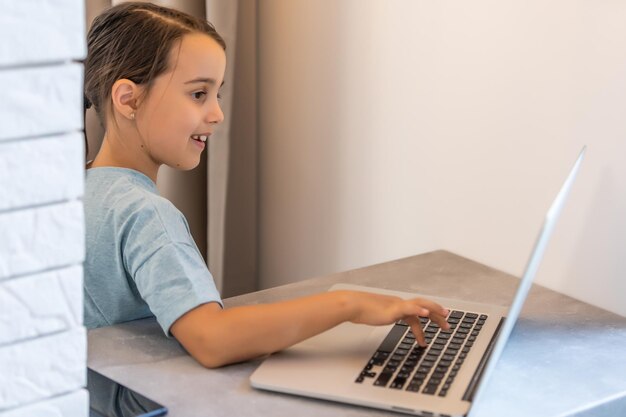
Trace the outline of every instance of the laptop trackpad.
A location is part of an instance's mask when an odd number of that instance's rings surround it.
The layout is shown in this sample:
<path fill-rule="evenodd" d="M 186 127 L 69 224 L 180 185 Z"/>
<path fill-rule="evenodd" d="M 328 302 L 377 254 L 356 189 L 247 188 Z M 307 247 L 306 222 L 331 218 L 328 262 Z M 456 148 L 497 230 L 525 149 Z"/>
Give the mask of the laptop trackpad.
<path fill-rule="evenodd" d="M 251 377 L 252 385 L 258 388 L 273 388 L 284 392 L 297 393 L 302 393 L 308 390 L 323 391 L 329 388 L 328 381 L 342 381 L 341 385 L 350 386 L 379 345 L 380 341 L 389 330 L 390 326 L 386 326 L 382 328 L 348 323 L 343 323 L 330 330 L 295 345 L 266 359 Z M 298 377 L 294 379 L 294 370 L 297 370 Z M 380 332 L 383 334 L 373 335 Z"/>
<path fill-rule="evenodd" d="M 364 325 L 359 325 L 351 323 L 343 323 L 330 330 L 302 342 L 294 346 L 287 350 L 288 353 L 295 353 L 316 356 L 321 355 L 328 360 L 329 356 L 337 358 L 346 356 L 351 358 L 367 356 L 368 359 L 375 351 L 381 339 L 380 334 L 384 335 L 389 331 L 388 328 L 382 328 Z"/>

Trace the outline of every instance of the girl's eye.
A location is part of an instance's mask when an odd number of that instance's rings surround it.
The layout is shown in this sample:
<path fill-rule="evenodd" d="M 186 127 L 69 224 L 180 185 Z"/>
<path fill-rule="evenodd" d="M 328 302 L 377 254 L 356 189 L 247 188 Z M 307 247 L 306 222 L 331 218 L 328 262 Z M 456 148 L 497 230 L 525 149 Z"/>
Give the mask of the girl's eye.
<path fill-rule="evenodd" d="M 207 93 L 204 91 L 198 91 L 193 93 L 192 94 L 193 98 L 197 100 L 201 100 Z"/>

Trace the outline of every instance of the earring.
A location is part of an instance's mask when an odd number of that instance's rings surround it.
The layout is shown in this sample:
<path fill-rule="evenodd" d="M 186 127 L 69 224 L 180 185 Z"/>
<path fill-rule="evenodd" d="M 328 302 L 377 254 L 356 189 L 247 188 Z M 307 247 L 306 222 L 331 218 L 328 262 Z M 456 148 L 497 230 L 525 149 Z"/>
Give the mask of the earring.
<path fill-rule="evenodd" d="M 133 113 L 130 113 L 130 118 L 131 120 L 135 120 L 135 112 L 131 112 Z"/>

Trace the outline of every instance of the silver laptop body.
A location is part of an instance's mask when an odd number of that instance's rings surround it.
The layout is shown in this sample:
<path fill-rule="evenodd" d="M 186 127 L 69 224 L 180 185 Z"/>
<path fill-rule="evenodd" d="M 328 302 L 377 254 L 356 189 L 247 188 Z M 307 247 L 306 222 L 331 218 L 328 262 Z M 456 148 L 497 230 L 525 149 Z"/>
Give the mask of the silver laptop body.
<path fill-rule="evenodd" d="M 251 385 L 256 388 L 419 415 L 464 416 L 471 412 L 471 404 L 479 399 L 515 324 L 526 298 L 552 232 L 584 157 L 584 147 L 547 214 L 510 308 L 499 306 L 426 296 L 448 308 L 459 317 L 454 329 L 444 338 L 440 332 L 429 334 L 432 338 L 427 348 L 421 352 L 414 344 L 410 349 L 410 331 L 403 332 L 402 323 L 379 327 L 345 323 L 267 358 L 250 377 Z M 345 289 L 365 291 L 411 298 L 422 295 L 338 283 L 329 290 Z M 456 352 L 452 349 L 453 341 L 465 340 L 455 344 Z M 458 334 L 461 328 L 468 328 L 466 333 Z M 431 354 L 430 348 L 443 348 Z M 426 360 L 439 353 L 435 360 Z M 430 368 L 421 365 L 425 363 L 431 364 Z"/>

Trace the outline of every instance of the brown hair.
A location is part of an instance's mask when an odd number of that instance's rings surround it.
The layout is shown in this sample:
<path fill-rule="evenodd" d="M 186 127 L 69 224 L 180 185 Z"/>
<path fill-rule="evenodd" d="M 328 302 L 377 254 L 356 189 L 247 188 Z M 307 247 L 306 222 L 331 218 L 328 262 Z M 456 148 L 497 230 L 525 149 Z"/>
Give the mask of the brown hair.
<path fill-rule="evenodd" d="M 146 87 L 145 93 L 149 91 L 154 79 L 167 70 L 169 54 L 176 41 L 180 40 L 185 35 L 191 33 L 201 33 L 210 36 L 225 50 L 227 45 L 211 23 L 176 10 L 144 2 L 127 2 L 111 7 L 95 18 L 87 36 L 88 53 L 84 63 L 85 76 L 84 89 L 85 109 L 93 105 L 103 126 L 106 127 L 107 111 L 111 110 L 112 105 L 109 99 L 113 84 L 119 79 L 127 79 Z"/>

